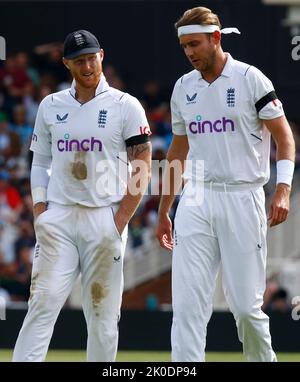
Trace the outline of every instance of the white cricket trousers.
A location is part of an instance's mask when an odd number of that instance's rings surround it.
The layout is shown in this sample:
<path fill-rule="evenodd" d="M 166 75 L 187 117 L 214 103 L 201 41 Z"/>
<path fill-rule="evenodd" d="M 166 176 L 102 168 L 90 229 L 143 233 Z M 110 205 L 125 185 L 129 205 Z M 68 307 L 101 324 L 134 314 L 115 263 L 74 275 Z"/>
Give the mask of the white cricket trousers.
<path fill-rule="evenodd" d="M 114 213 L 117 207 L 109 207 L 93 208 L 78 206 L 63 206 L 51 203 L 48 209 L 37 218 L 35 225 L 37 242 L 33 262 L 30 298 L 28 304 L 28 311 L 16 343 L 13 355 L 13 361 L 44 361 L 46 356 L 56 320 L 60 311 L 71 291 L 75 281 L 81 271 L 83 309 L 87 325 L 88 334 L 87 347 L 87 361 L 114 361 L 116 356 L 118 341 L 118 325 L 123 287 L 123 260 L 127 236 L 127 229 L 120 235 L 114 223 Z"/>
<path fill-rule="evenodd" d="M 222 270 L 224 295 L 236 321 L 239 339 L 243 344 L 243 351 L 247 361 L 276 361 L 276 356 L 272 349 L 269 328 L 269 317 L 261 311 L 266 280 L 266 239 L 267 221 L 265 211 L 265 199 L 263 187 L 249 189 L 241 187 L 211 184 L 204 187 L 204 201 L 200 204 L 191 206 L 191 183 L 189 182 L 185 187 L 176 212 L 174 228 L 174 243 L 172 273 L 173 318 L 171 338 L 172 346 L 172 361 L 200 362 L 205 360 L 205 352 L 207 325 L 212 313 L 212 303 L 216 277 L 221 264 Z"/>

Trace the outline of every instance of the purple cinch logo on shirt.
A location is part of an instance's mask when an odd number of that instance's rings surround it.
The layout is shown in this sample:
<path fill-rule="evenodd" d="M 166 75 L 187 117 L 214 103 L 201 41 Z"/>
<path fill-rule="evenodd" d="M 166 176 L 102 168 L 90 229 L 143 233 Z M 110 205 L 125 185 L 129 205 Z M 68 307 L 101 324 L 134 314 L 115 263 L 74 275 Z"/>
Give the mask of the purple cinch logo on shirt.
<path fill-rule="evenodd" d="M 76 139 L 70 139 L 69 140 L 70 136 L 69 134 L 65 134 L 63 139 L 59 139 L 57 142 L 57 147 L 58 151 L 62 152 L 67 151 L 65 152 L 80 151 L 102 151 L 102 142 L 94 137 L 92 137 L 89 139 L 84 139 L 80 141 Z"/>
<path fill-rule="evenodd" d="M 196 116 L 196 121 L 190 122 L 189 125 L 189 129 L 192 134 L 196 134 L 213 133 L 215 132 L 218 133 L 229 131 L 235 131 L 234 122 L 233 120 L 222 117 L 222 119 L 219 119 L 215 121 L 203 120 L 202 119 L 200 115 Z"/>

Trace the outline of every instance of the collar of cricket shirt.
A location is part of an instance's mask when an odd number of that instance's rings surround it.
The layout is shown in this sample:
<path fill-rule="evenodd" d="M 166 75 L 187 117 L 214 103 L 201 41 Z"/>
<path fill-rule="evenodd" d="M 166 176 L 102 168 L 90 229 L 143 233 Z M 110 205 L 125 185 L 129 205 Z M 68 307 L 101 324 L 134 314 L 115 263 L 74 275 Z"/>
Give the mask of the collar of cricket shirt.
<path fill-rule="evenodd" d="M 220 75 L 220 76 L 229 77 L 231 76 L 233 68 L 234 62 L 234 60 L 230 54 L 231 53 L 225 52 L 227 59 L 224 67 Z M 201 72 L 199 70 L 199 80 L 203 79 Z"/>
<path fill-rule="evenodd" d="M 99 83 L 96 89 L 95 96 L 95 97 L 101 93 L 109 89 L 109 85 L 107 82 L 105 77 L 103 73 L 102 72 Z M 73 79 L 70 90 L 71 95 L 75 98 L 76 90 L 75 86 L 76 84 L 75 80 Z"/>

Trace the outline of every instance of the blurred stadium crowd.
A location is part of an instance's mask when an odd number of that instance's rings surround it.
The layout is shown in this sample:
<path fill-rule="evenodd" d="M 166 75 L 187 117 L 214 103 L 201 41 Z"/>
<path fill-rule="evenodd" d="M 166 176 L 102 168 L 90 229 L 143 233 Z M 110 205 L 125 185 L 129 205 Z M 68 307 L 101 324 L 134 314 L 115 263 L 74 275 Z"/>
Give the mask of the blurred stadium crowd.
<path fill-rule="evenodd" d="M 35 118 L 40 101 L 48 94 L 70 87 L 71 79 L 69 73 L 62 64 L 62 45 L 57 43 L 36 47 L 30 55 L 26 52 L 18 52 L 8 57 L 0 66 L 0 294 L 12 301 L 25 301 L 29 298 L 30 280 L 33 252 L 35 244 L 35 237 L 33 225 L 32 204 L 29 179 L 32 155 L 29 149 Z M 139 99 L 145 108 L 152 132 L 153 159 L 161 160 L 165 158 L 167 150 L 172 138 L 169 102 L 172 89 L 163 89 L 157 81 L 151 79 L 140 89 L 131 89 L 113 65 L 104 65 L 104 73 L 110 85 L 123 91 L 129 91 Z M 130 223 L 129 232 L 129 244 L 132 254 L 141 255 L 143 246 L 145 242 L 153 239 L 159 200 L 159 195 L 147 195 Z M 296 177 L 300 172 L 300 127 L 295 122 L 291 122 L 295 137 L 298 155 L 296 161 Z M 286 301 L 286 295 L 272 283 L 271 288 L 272 292 L 265 304 L 272 304 L 274 293 L 279 306 L 282 299 Z M 267 196 L 271 194 L 275 182 L 274 175 L 266 189 Z M 272 166 L 275 167 L 275 148 L 273 143 L 272 148 Z M 153 181 L 160 183 L 159 177 Z M 173 216 L 176 206 L 176 202 L 172 212 Z"/>

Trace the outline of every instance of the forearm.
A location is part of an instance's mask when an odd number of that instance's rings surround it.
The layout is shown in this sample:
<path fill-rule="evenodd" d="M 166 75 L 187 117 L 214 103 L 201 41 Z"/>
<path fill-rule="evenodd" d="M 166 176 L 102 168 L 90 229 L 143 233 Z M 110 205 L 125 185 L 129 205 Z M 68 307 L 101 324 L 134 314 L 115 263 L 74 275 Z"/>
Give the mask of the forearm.
<path fill-rule="evenodd" d="M 276 141 L 276 161 L 283 160 L 289 160 L 294 162 L 295 160 L 295 144 L 292 132 L 288 133 L 290 134 L 284 134 L 281 138 L 281 139 Z"/>
<path fill-rule="evenodd" d="M 46 156 L 34 153 L 31 171 L 31 190 L 33 202 L 33 213 L 36 218 L 40 213 L 46 210 L 47 206 L 47 189 L 49 181 L 49 176 L 48 171 L 51 165 L 51 157 Z"/>
<path fill-rule="evenodd" d="M 132 217 L 139 205 L 143 196 L 147 189 L 151 175 L 151 146 L 149 142 L 144 144 L 135 146 L 135 149 L 131 148 L 129 149 L 128 154 L 132 167 L 132 177 L 129 178 L 126 192 L 123 198 L 120 203 L 120 205 L 115 217 L 122 225 L 126 225 Z"/>
<path fill-rule="evenodd" d="M 290 191 L 293 175 L 294 170 L 295 154 L 295 144 L 291 131 L 290 134 L 286 134 L 280 137 L 280 140 L 277 140 L 276 145 L 276 157 L 277 165 L 276 163 L 277 171 L 277 189 L 281 189 L 288 197 Z"/>
<path fill-rule="evenodd" d="M 120 203 L 118 210 L 116 214 L 116 218 L 118 217 L 119 220 L 121 224 L 126 225 L 130 220 L 134 214 L 138 207 L 141 201 L 146 190 L 144 190 L 136 195 L 134 195 L 130 194 L 130 185 L 127 189 L 126 193 Z M 148 182 L 149 178 L 144 177 L 146 178 L 143 180 Z"/>
<path fill-rule="evenodd" d="M 168 214 L 174 202 L 176 196 L 178 192 L 182 186 L 182 175 L 184 171 L 185 159 L 183 158 L 178 159 L 171 153 L 167 155 L 167 165 L 164 172 L 163 179 L 162 195 L 161 196 L 159 208 L 159 214 Z"/>
<path fill-rule="evenodd" d="M 147 189 L 148 184 L 150 179 L 150 175 L 151 171 L 150 166 L 146 166 L 146 171 L 141 170 L 132 177 L 129 181 L 127 187 L 126 193 L 120 203 L 119 209 L 116 214 L 116 216 L 123 225 L 126 225 L 130 220 L 134 214 L 140 203 Z M 136 181 L 137 176 L 140 178 L 140 187 L 137 188 Z"/>
<path fill-rule="evenodd" d="M 276 144 L 276 152 L 277 182 L 277 189 L 282 187 L 289 188 L 291 184 L 294 170 L 295 154 L 295 144 L 292 131 L 287 120 L 284 115 L 283 116 L 270 120 L 264 121 L 265 125 L 271 133 L 274 140 Z"/>
<path fill-rule="evenodd" d="M 167 154 L 166 162 L 167 162 L 163 176 L 163 181 L 162 194 L 160 202 L 159 210 L 159 214 L 167 214 L 171 208 L 176 196 L 182 185 L 182 175 L 184 171 L 185 166 L 185 162 L 188 150 L 188 142 L 186 136 L 174 136 L 172 143 Z"/>

